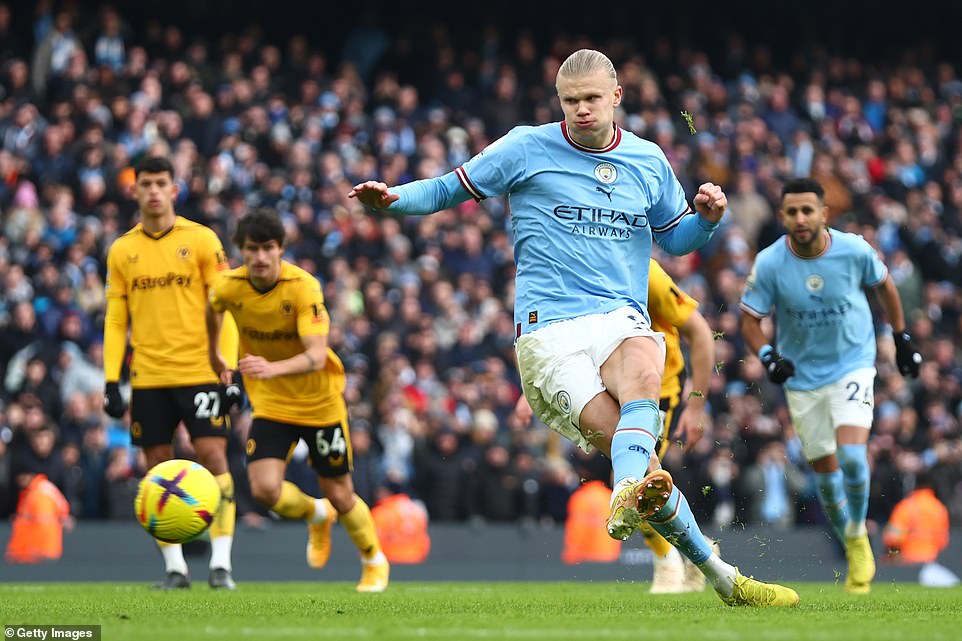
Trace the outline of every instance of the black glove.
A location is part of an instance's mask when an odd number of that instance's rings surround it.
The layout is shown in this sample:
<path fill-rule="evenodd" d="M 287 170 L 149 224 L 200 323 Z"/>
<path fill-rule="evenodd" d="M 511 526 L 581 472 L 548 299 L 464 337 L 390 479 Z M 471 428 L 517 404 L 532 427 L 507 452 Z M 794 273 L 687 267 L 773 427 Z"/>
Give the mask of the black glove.
<path fill-rule="evenodd" d="M 121 395 L 118 382 L 107 382 L 105 388 L 103 407 L 105 413 L 114 418 L 121 418 L 127 410 L 126 405 Z"/>
<path fill-rule="evenodd" d="M 786 359 L 773 348 L 769 345 L 765 345 L 759 352 L 759 358 L 766 369 L 770 381 L 777 384 L 782 384 L 795 373 L 795 368 L 793 362 Z"/>
<path fill-rule="evenodd" d="M 219 417 L 228 416 L 232 407 L 242 407 L 244 397 L 241 384 L 237 380 L 228 385 L 220 384 L 218 389 L 220 398 L 220 406 Z"/>
<path fill-rule="evenodd" d="M 919 375 L 919 371 L 923 358 L 919 351 L 912 342 L 911 336 L 906 332 L 893 334 L 896 350 L 896 361 L 898 369 L 903 376 L 911 376 L 913 379 Z"/>

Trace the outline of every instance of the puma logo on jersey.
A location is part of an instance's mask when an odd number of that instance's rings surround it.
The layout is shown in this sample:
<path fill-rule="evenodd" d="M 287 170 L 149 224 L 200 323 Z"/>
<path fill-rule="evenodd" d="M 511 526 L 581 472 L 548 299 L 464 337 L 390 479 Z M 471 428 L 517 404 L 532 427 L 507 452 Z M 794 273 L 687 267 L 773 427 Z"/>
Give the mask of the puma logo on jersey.
<path fill-rule="evenodd" d="M 596 191 L 600 192 L 607 196 L 607 197 L 610 203 L 612 199 L 611 195 L 614 190 L 613 186 L 610 190 L 605 190 L 604 188 L 600 186 L 596 186 Z"/>

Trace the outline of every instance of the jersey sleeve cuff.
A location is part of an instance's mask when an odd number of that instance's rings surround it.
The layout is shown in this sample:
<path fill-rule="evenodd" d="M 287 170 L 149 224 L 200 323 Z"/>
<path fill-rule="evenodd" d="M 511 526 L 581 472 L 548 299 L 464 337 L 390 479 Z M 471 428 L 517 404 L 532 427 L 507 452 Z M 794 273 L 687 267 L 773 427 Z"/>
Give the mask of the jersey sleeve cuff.
<path fill-rule="evenodd" d="M 670 220 L 665 225 L 658 227 L 652 225 L 651 229 L 653 233 L 658 233 L 658 234 L 666 232 L 677 226 L 685 216 L 690 214 L 692 210 L 688 208 Z"/>
<path fill-rule="evenodd" d="M 455 173 L 465 190 L 470 194 L 472 198 L 478 202 L 480 202 L 487 197 L 471 182 L 466 173 L 463 166 L 460 166 L 455 169 Z"/>
<path fill-rule="evenodd" d="M 882 275 L 880 279 L 873 283 L 868 286 L 873 288 L 881 286 L 884 283 L 888 276 L 889 272 L 887 268 L 885 268 Z"/>
<path fill-rule="evenodd" d="M 741 301 L 739 305 L 740 309 L 754 317 L 761 319 L 766 317 L 770 314 L 764 313 L 753 308 Z"/>
<path fill-rule="evenodd" d="M 720 225 L 720 221 L 716 222 L 709 221 L 700 214 L 696 214 L 697 218 L 698 226 L 703 230 L 707 232 L 711 232 L 716 230 Z"/>

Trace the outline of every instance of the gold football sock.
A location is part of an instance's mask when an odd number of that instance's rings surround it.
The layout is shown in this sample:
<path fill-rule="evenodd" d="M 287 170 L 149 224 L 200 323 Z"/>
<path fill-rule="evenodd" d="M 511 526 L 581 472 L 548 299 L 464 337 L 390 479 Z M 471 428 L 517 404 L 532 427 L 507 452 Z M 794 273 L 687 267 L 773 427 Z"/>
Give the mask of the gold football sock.
<path fill-rule="evenodd" d="M 361 498 L 355 495 L 355 505 L 350 511 L 339 515 L 339 519 L 353 542 L 360 551 L 365 559 L 369 559 L 381 552 L 375 529 L 375 525 L 369 507 Z"/>
<path fill-rule="evenodd" d="M 229 472 L 214 476 L 221 491 L 222 498 L 220 506 L 216 515 L 210 527 L 210 537 L 212 540 L 223 536 L 231 536 L 234 534 L 236 513 L 236 506 L 234 500 L 234 487 L 233 478 Z"/>
<path fill-rule="evenodd" d="M 276 504 L 270 508 L 276 513 L 284 518 L 302 520 L 309 520 L 313 517 L 315 508 L 315 499 L 305 494 L 294 484 L 288 481 L 284 481 L 282 485 L 281 494 Z"/>
<path fill-rule="evenodd" d="M 646 521 L 637 529 L 643 534 L 645 543 L 653 552 L 657 557 L 665 557 L 670 551 L 672 546 L 666 539 L 653 529 L 651 525 Z"/>

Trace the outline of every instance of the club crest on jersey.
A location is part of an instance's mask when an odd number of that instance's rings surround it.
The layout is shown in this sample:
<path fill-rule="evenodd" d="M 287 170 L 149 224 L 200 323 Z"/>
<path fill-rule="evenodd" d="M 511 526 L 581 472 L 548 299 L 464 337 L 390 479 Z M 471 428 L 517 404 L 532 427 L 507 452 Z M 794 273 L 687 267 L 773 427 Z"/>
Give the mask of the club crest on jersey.
<path fill-rule="evenodd" d="M 556 395 L 556 404 L 564 413 L 569 414 L 571 411 L 571 399 L 569 394 L 567 391 L 561 390 Z"/>
<path fill-rule="evenodd" d="M 183 260 L 188 260 L 192 252 L 188 246 L 182 246 L 177 249 L 177 256 Z"/>
<path fill-rule="evenodd" d="M 813 293 L 821 291 L 824 287 L 824 280 L 820 275 L 816 274 L 812 274 L 806 278 L 805 283 L 806 288 L 809 292 Z"/>
<path fill-rule="evenodd" d="M 282 300 L 280 308 L 281 314 L 284 316 L 289 316 L 293 314 L 293 305 L 291 301 L 287 300 Z"/>
<path fill-rule="evenodd" d="M 594 174 L 599 181 L 604 184 L 611 184 L 617 180 L 617 169 L 612 163 L 604 162 L 599 164 L 595 167 Z"/>

